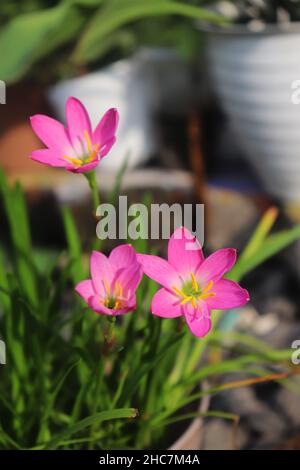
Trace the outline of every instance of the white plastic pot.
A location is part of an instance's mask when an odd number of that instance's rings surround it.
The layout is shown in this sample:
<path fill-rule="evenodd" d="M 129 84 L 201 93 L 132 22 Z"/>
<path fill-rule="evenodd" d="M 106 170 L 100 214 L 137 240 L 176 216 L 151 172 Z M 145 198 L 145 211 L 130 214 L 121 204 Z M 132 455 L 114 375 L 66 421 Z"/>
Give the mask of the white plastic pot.
<path fill-rule="evenodd" d="M 292 103 L 292 83 L 300 77 L 300 26 L 294 24 L 293 29 L 287 32 L 275 26 L 267 27 L 264 32 L 250 33 L 246 26 L 231 27 L 225 32 L 209 32 L 208 37 L 208 59 L 213 88 L 221 100 L 221 104 L 231 123 L 232 128 L 242 149 L 263 182 L 267 191 L 274 196 L 284 201 L 300 201 L 300 106 Z"/>
<path fill-rule="evenodd" d="M 118 109 L 120 115 L 120 119 L 116 143 L 108 155 L 101 163 L 101 170 L 118 170 L 122 164 L 127 154 L 129 154 L 129 166 L 135 166 L 146 160 L 156 149 L 156 140 L 153 128 L 151 112 L 153 99 L 145 73 L 137 60 L 134 58 L 120 61 L 98 71 L 72 79 L 60 82 L 48 90 L 48 99 L 58 118 L 63 121 L 65 120 L 65 104 L 69 96 L 74 96 L 82 101 L 90 114 L 92 125 L 96 126 L 100 118 L 108 108 L 114 107 Z"/>
<path fill-rule="evenodd" d="M 200 450 L 203 448 L 204 432 L 204 420 L 203 416 L 199 416 L 193 420 L 189 426 L 186 430 L 173 444 L 169 449 L 173 451 L 188 450 Z M 200 402 L 199 409 L 199 413 L 203 414 L 207 412 L 209 407 L 210 401 L 210 397 L 207 395 L 202 398 Z"/>

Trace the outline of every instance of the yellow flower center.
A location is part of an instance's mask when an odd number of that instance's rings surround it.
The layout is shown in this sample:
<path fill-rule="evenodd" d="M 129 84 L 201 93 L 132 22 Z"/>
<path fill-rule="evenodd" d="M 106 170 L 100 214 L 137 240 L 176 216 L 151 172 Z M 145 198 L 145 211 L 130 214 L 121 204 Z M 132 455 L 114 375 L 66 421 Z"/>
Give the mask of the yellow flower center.
<path fill-rule="evenodd" d="M 106 294 L 104 298 L 105 299 L 101 299 L 103 303 L 107 308 L 112 309 L 119 309 L 123 307 L 124 305 L 123 289 L 121 284 L 118 282 L 116 282 L 114 288 L 114 292 L 111 292 L 111 289 L 109 284 L 105 278 L 104 281 Z"/>
<path fill-rule="evenodd" d="M 193 307 L 196 308 L 199 300 L 204 300 L 210 297 L 214 297 L 216 295 L 214 292 L 210 292 L 213 286 L 213 281 L 211 280 L 203 289 L 199 286 L 198 282 L 194 273 L 190 273 L 192 279 L 184 283 L 181 289 L 175 286 L 172 287 L 173 291 L 182 299 L 180 303 L 182 305 L 187 304 L 185 303 L 191 302 Z"/>
<path fill-rule="evenodd" d="M 71 157 L 67 155 L 64 155 L 63 158 L 74 165 L 79 167 L 88 163 L 89 163 L 95 159 L 99 149 L 99 144 L 92 145 L 90 138 L 90 137 L 87 131 L 84 131 L 84 135 L 85 139 L 87 145 L 88 153 L 84 153 L 79 157 Z"/>

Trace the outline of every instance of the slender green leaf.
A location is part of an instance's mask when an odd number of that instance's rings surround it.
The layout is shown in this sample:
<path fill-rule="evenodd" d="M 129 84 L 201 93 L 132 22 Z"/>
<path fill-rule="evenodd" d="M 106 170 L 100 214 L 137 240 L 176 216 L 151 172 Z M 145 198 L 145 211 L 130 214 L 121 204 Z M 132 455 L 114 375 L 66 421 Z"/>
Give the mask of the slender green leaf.
<path fill-rule="evenodd" d="M 65 429 L 48 442 L 44 444 L 44 449 L 55 449 L 59 444 L 63 440 L 67 439 L 73 435 L 78 433 L 92 426 L 96 425 L 100 425 L 102 422 L 107 421 L 119 419 L 133 418 L 137 417 L 138 413 L 136 409 L 132 408 L 124 408 L 122 409 L 116 409 L 108 411 L 104 411 L 88 417 L 81 420 Z"/>
<path fill-rule="evenodd" d="M 251 258 L 257 251 L 263 242 L 266 238 L 274 224 L 276 219 L 278 215 L 278 209 L 275 207 L 270 207 L 264 214 L 261 219 L 250 240 L 245 248 L 242 253 L 241 258 L 242 260 L 246 260 Z"/>
<path fill-rule="evenodd" d="M 62 210 L 63 219 L 65 230 L 70 256 L 73 262 L 72 270 L 72 274 L 74 283 L 78 283 L 80 281 L 84 278 L 84 272 L 81 259 L 81 244 L 78 232 L 76 228 L 74 220 L 71 212 L 69 208 L 65 206 Z"/>
<path fill-rule="evenodd" d="M 257 250 L 251 257 L 244 260 L 241 258 L 230 272 L 228 276 L 230 279 L 237 280 L 241 279 L 243 276 L 291 244 L 300 238 L 300 225 L 296 225 L 296 226 L 290 229 L 281 231 L 276 233 L 269 236 L 262 242 Z"/>

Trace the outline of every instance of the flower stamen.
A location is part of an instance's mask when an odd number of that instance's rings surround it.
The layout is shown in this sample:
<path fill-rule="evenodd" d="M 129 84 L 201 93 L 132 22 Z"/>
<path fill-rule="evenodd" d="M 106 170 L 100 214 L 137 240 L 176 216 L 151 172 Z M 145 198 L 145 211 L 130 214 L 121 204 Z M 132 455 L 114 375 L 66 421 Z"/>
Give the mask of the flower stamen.
<path fill-rule="evenodd" d="M 103 277 L 103 281 L 105 290 L 105 295 L 102 301 L 105 306 L 110 309 L 117 309 L 117 310 L 123 307 L 125 301 L 126 304 L 126 298 L 123 297 L 123 288 L 120 282 L 116 282 L 113 288 L 112 289 L 110 285 L 105 277 Z"/>
<path fill-rule="evenodd" d="M 213 292 L 208 292 L 212 289 L 214 282 L 211 280 L 206 286 L 203 290 L 203 293 L 197 298 L 200 300 L 205 300 L 207 298 L 214 297 L 216 294 Z"/>
<path fill-rule="evenodd" d="M 213 286 L 214 282 L 211 280 L 203 290 L 203 293 L 205 293 L 210 290 L 211 290 L 212 286 Z"/>
<path fill-rule="evenodd" d="M 90 137 L 87 131 L 85 129 L 84 134 L 87 144 L 89 153 L 90 155 L 92 152 L 93 151 L 91 142 Z"/>
<path fill-rule="evenodd" d="M 204 300 L 208 298 L 213 297 L 216 295 L 214 292 L 210 292 L 214 284 L 212 280 L 202 289 L 199 284 L 195 275 L 192 271 L 191 274 L 191 281 L 186 282 L 180 290 L 177 286 L 172 286 L 173 291 L 181 298 L 180 305 L 184 305 L 190 301 L 192 305 L 195 309 L 196 308 L 199 300 Z"/>
<path fill-rule="evenodd" d="M 186 304 L 187 302 L 192 301 L 193 297 L 191 296 L 187 296 L 179 303 L 182 305 Z"/>
<path fill-rule="evenodd" d="M 173 286 L 172 289 L 180 296 L 184 298 L 187 298 L 186 294 L 181 290 L 175 286 Z"/>
<path fill-rule="evenodd" d="M 107 294 L 110 295 L 110 286 L 105 276 L 103 279 L 104 286 Z"/>
<path fill-rule="evenodd" d="M 82 160 L 78 159 L 80 158 L 70 157 L 66 155 L 64 155 L 63 158 L 69 162 L 75 165 L 81 166 L 82 164 Z"/>
<path fill-rule="evenodd" d="M 86 148 L 84 144 L 83 146 L 83 140 L 80 141 L 82 149 L 81 151 L 83 155 L 77 158 L 78 157 L 71 157 L 67 155 L 64 155 L 63 158 L 74 165 L 78 167 L 89 163 L 95 159 L 97 155 L 99 148 L 99 144 L 95 144 L 93 145 L 90 138 L 89 133 L 85 130 L 83 133 L 87 146 L 88 152 L 86 155 Z"/>
<path fill-rule="evenodd" d="M 199 289 L 198 283 L 196 279 L 195 275 L 192 271 L 191 275 L 192 281 L 192 285 L 195 291 L 197 292 Z"/>

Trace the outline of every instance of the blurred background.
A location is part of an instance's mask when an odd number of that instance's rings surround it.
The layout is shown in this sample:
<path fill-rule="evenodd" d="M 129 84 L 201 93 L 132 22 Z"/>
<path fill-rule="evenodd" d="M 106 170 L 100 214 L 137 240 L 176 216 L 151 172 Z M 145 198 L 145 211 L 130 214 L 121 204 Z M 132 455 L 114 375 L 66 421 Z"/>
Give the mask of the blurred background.
<path fill-rule="evenodd" d="M 87 107 L 94 125 L 109 107 L 118 107 L 120 118 L 117 143 L 98 168 L 98 182 L 103 201 L 111 191 L 116 177 L 123 168 L 121 192 L 128 195 L 130 202 L 144 201 L 147 195 L 155 202 L 205 203 L 205 247 L 208 251 L 231 245 L 242 248 L 265 209 L 276 204 L 281 209 L 276 227 L 290 227 L 300 220 L 300 47 L 300 2 L 296 0 L 250 0 L 214 2 L 195 0 L 2 0 L 0 6 L 0 79 L 6 83 L 6 104 L 0 104 L 0 162 L 10 181 L 21 181 L 29 203 L 34 242 L 46 248 L 61 247 L 65 244 L 60 215 L 60 205 L 69 204 L 74 212 L 83 240 L 88 240 L 95 231 L 87 208 L 92 207 L 85 178 L 31 162 L 27 155 L 41 145 L 30 128 L 29 116 L 38 113 L 50 114 L 63 122 L 66 99 L 71 95 L 80 99 Z M 300 338 L 300 267 L 300 245 L 297 243 L 252 273 L 245 282 L 252 299 L 243 316 L 244 327 L 276 347 L 289 347 L 295 338 Z M 213 406 L 240 414 L 239 445 L 243 448 L 300 448 L 300 400 L 275 384 L 225 394 Z M 230 448 L 231 426 L 217 419 L 210 419 L 206 424 L 205 448 Z M 2 215 L 0 238 L 5 241 L 6 225 Z"/>

